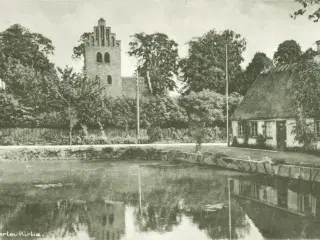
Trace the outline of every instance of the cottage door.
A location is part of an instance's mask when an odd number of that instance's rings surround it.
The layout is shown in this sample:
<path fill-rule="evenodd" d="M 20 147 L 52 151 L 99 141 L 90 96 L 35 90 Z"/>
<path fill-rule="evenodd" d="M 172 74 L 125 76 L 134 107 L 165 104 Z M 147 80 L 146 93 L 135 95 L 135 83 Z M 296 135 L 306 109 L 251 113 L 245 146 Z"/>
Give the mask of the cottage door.
<path fill-rule="evenodd" d="M 278 121 L 276 122 L 277 132 L 277 148 L 280 150 L 285 150 L 286 146 L 286 122 L 284 121 Z"/>

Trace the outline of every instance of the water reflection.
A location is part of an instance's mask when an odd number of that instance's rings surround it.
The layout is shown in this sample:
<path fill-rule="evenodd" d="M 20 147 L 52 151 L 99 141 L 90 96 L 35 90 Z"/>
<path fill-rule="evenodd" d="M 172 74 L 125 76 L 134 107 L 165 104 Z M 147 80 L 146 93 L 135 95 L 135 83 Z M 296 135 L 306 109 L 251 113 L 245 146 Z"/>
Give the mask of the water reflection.
<path fill-rule="evenodd" d="M 146 167 L 141 169 L 142 208 L 139 207 L 139 192 L 137 175 L 127 174 L 127 169 L 124 165 L 123 174 L 105 175 L 103 169 L 93 175 L 81 175 L 81 181 L 75 178 L 67 180 L 76 183 L 71 187 L 64 187 L 38 190 L 39 196 L 30 190 L 18 197 L 12 197 L 14 190 L 7 190 L 3 197 L 0 190 L 0 233 L 9 232 L 41 232 L 42 238 L 36 238 L 32 236 L 15 239 L 65 239 L 144 240 L 154 239 L 159 240 L 182 240 L 195 239 L 200 240 L 229 239 L 229 212 L 228 189 L 232 193 L 230 202 L 231 210 L 231 231 L 232 239 L 256 239 L 319 238 L 320 234 L 317 228 L 317 224 L 320 219 L 320 209 L 319 186 L 310 182 L 293 181 L 255 176 L 243 176 L 233 177 L 228 186 L 228 175 L 232 174 L 211 169 L 195 168 Z M 12 237 L 0 236 L 0 239 L 12 239 Z M 77 196 L 83 200 L 74 200 L 73 196 Z M 33 193 L 32 197 L 28 196 Z"/>
<path fill-rule="evenodd" d="M 239 178 L 231 180 L 231 192 L 241 206 L 266 238 L 320 238 L 320 232 L 318 228 L 320 217 L 320 206 L 319 184 L 297 180 L 290 180 L 282 178 L 254 178 Z"/>
<path fill-rule="evenodd" d="M 48 203 L 43 204 L 39 203 L 26 204 L 20 203 L 5 214 L 1 216 L 1 232 L 16 233 L 22 232 L 27 233 L 33 232 L 40 233 L 47 239 L 61 239 L 73 237 L 77 239 L 95 239 L 120 240 L 125 231 L 124 216 L 124 204 L 120 202 L 114 202 L 102 200 L 93 202 L 76 201 L 68 200 L 61 200 L 54 204 Z M 35 239 L 31 235 L 30 237 L 23 236 L 23 239 Z M 13 237 L 3 236 L 3 239 L 11 238 Z"/>

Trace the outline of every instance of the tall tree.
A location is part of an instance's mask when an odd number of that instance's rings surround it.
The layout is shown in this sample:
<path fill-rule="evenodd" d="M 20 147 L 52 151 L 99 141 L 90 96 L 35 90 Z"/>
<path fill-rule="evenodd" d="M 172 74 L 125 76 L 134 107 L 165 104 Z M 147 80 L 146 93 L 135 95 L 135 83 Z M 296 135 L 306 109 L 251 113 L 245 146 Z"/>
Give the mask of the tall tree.
<path fill-rule="evenodd" d="M 198 92 L 207 89 L 224 94 L 225 92 L 226 53 L 226 44 L 228 48 L 227 52 L 229 69 L 228 69 L 230 84 L 235 81 L 236 77 L 242 70 L 240 65 L 244 59 L 243 59 L 242 54 L 246 47 L 246 40 L 232 30 L 226 30 L 220 33 L 215 30 L 212 30 L 200 37 L 199 37 L 188 42 L 189 46 L 188 56 L 180 61 L 182 79 L 185 84 L 184 92 L 188 93 L 192 91 Z"/>
<path fill-rule="evenodd" d="M 289 64 L 297 62 L 300 58 L 302 54 L 301 48 L 299 44 L 294 40 L 287 40 L 283 42 L 279 44 L 279 45 L 276 52 L 274 53 L 274 57 L 273 57 L 275 64 L 279 65 L 284 64 Z"/>
<path fill-rule="evenodd" d="M 33 110 L 20 104 L 19 104 L 18 100 L 15 99 L 13 95 L 9 94 L 2 90 L 0 90 L 0 107 L 2 114 L 0 114 L 0 126 L 3 127 L 13 127 L 22 126 L 24 125 L 33 124 L 35 119 L 34 118 Z"/>
<path fill-rule="evenodd" d="M 266 56 L 266 54 L 261 52 L 257 52 L 242 74 L 242 76 L 240 75 L 238 76 L 239 80 L 239 84 L 233 84 L 237 87 L 231 90 L 240 93 L 241 95 L 245 95 L 250 88 L 253 83 L 262 71 L 268 68 L 272 65 L 272 60 Z"/>
<path fill-rule="evenodd" d="M 224 95 L 208 90 L 204 90 L 200 92 L 191 92 L 190 94 L 181 96 L 179 99 L 179 105 L 183 107 L 187 113 L 188 119 L 190 126 L 194 125 L 207 127 L 210 126 L 210 127 L 220 125 L 225 119 L 224 108 L 225 110 L 225 99 Z"/>
<path fill-rule="evenodd" d="M 174 127 L 183 127 L 187 125 L 188 120 L 186 117 L 186 113 L 184 109 L 178 105 L 178 101 L 171 97 L 167 96 L 165 97 L 157 95 L 158 96 L 154 96 L 142 99 L 141 110 L 141 125 L 147 127 L 159 127 L 163 128 Z"/>
<path fill-rule="evenodd" d="M 100 126 L 101 114 L 103 114 L 103 103 L 101 95 L 101 89 L 99 85 L 99 81 L 89 79 L 86 75 L 74 72 L 73 69 L 67 66 L 65 69 L 57 68 L 61 76 L 61 80 L 52 84 L 52 88 L 55 92 L 56 99 L 61 102 L 61 104 L 67 112 L 68 117 L 69 121 L 69 136 L 70 144 L 72 144 L 72 130 L 76 123 L 80 122 L 79 123 L 84 126 L 85 125 L 92 122 L 97 121 Z"/>
<path fill-rule="evenodd" d="M 78 59 L 84 57 L 85 47 L 85 42 L 89 39 L 90 33 L 88 32 L 83 33 L 80 37 L 80 38 L 78 42 L 79 44 L 73 48 L 73 53 L 72 57 L 75 59 Z"/>
<path fill-rule="evenodd" d="M 47 82 L 50 81 L 57 76 L 53 64 L 49 61 L 49 56 L 53 54 L 54 49 L 51 40 L 38 33 L 33 33 L 20 25 L 16 24 L 0 33 L 0 78 L 7 84 L 7 91 L 15 96 L 19 100 L 23 102 L 23 104 L 31 106 L 35 108 L 46 107 L 41 100 L 48 99 L 48 92 L 50 91 L 47 87 Z"/>
<path fill-rule="evenodd" d="M 0 45 L 1 55 L 0 53 L 1 61 L 1 68 L 2 72 L 6 70 L 3 68 L 3 64 L 10 58 L 18 60 L 24 66 L 28 66 L 33 68 L 37 71 L 45 71 L 50 68 L 50 62 L 48 56 L 53 54 L 54 48 L 51 40 L 38 33 L 32 33 L 27 29 L 16 23 L 4 31 L 0 33 Z"/>
<path fill-rule="evenodd" d="M 301 54 L 300 61 L 306 61 L 311 60 L 316 56 L 318 55 L 318 52 L 314 50 L 311 48 L 307 49 L 302 55 Z"/>
<path fill-rule="evenodd" d="M 318 22 L 320 18 L 320 0 L 295 0 L 295 2 L 299 3 L 302 7 L 296 10 L 294 13 L 290 15 L 291 17 L 291 18 L 295 19 L 299 16 L 304 15 L 307 11 L 308 9 L 312 8 L 314 9 L 310 11 L 308 15 L 309 20 L 311 20 L 314 22 Z"/>
<path fill-rule="evenodd" d="M 176 87 L 175 78 L 178 74 L 178 45 L 175 41 L 171 39 L 166 35 L 162 33 L 147 34 L 143 33 L 137 33 L 132 36 L 133 40 L 129 43 L 130 47 L 128 54 L 137 58 L 139 65 L 137 69 L 140 76 L 144 78 L 147 85 L 150 93 L 154 95 L 167 93 L 167 90 L 173 91 Z"/>
<path fill-rule="evenodd" d="M 315 135 L 314 126 L 313 122 L 308 121 L 308 118 L 320 119 L 320 108 L 319 104 L 320 98 L 320 68 L 319 64 L 310 58 L 306 60 L 301 60 L 295 67 L 292 71 L 295 76 L 295 80 L 290 90 L 290 95 L 294 96 L 295 102 L 295 106 L 296 120 L 297 124 L 294 130 L 296 134 L 296 139 L 299 143 L 303 143 L 303 147 L 308 147 L 316 140 Z"/>

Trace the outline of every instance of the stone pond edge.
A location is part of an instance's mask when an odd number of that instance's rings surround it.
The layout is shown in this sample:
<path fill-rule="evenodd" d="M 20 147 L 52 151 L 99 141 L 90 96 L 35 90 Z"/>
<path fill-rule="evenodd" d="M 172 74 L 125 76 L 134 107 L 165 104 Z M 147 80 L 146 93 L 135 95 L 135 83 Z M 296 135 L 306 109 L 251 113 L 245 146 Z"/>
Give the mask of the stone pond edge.
<path fill-rule="evenodd" d="M 21 149 L 8 151 L 0 156 L 0 162 L 20 162 L 41 161 L 64 160 L 95 160 L 120 159 L 153 160 L 160 160 L 170 162 L 185 162 L 193 164 L 216 166 L 217 167 L 250 173 L 265 174 L 269 175 L 309 181 L 320 182 L 320 168 L 318 167 L 293 165 L 282 163 L 281 164 L 275 163 L 270 159 L 254 160 L 228 157 L 220 153 L 209 153 L 211 152 L 197 153 L 184 152 L 177 150 L 164 151 L 164 150 L 153 148 L 142 148 L 132 146 L 125 148 L 117 148 L 109 147 L 97 149 L 97 148 L 70 149 L 66 148 L 62 149 Z"/>

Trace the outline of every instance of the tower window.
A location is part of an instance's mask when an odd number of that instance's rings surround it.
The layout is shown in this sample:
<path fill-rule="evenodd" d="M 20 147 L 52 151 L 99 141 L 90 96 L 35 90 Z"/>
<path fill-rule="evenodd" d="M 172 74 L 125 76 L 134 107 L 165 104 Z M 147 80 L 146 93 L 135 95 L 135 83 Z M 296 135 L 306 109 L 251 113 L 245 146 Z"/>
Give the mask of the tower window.
<path fill-rule="evenodd" d="M 112 78 L 109 74 L 107 78 L 107 83 L 111 85 L 112 83 Z"/>
<path fill-rule="evenodd" d="M 105 36 L 104 38 L 105 34 L 104 29 L 105 31 L 104 26 L 101 26 L 100 28 L 101 42 L 102 46 L 105 46 Z"/>
<path fill-rule="evenodd" d="M 110 46 L 110 36 L 109 29 L 106 29 L 106 42 L 107 46 Z"/>
<path fill-rule="evenodd" d="M 115 45 L 115 40 L 114 36 L 111 37 L 112 44 L 113 48 Z"/>
<path fill-rule="evenodd" d="M 102 55 L 99 51 L 96 56 L 97 60 L 97 62 L 103 63 L 102 62 Z"/>
<path fill-rule="evenodd" d="M 92 36 L 91 39 L 91 45 L 94 46 L 94 36 Z"/>
<path fill-rule="evenodd" d="M 99 31 L 97 27 L 95 27 L 96 37 L 98 47 L 99 45 Z"/>
<path fill-rule="evenodd" d="M 106 63 L 110 63 L 110 55 L 107 51 L 104 56 L 104 60 Z"/>

